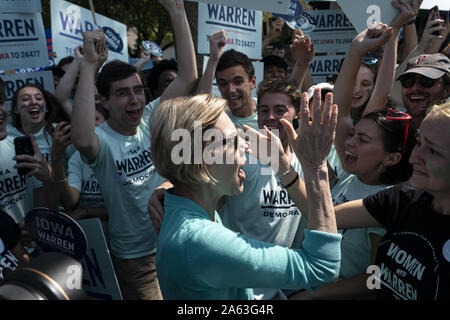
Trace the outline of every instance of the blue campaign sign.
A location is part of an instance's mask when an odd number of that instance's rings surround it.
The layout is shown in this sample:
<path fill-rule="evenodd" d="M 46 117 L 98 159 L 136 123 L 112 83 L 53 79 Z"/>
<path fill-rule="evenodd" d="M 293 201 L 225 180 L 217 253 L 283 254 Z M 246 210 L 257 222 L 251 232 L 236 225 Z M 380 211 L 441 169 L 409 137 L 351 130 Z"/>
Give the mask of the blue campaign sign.
<path fill-rule="evenodd" d="M 145 41 L 142 41 L 142 45 L 146 51 L 147 50 L 150 53 L 155 56 L 163 56 L 163 52 L 161 48 L 155 43 L 151 41 L 147 40 L 143 40 Z"/>
<path fill-rule="evenodd" d="M 38 67 L 45 66 L 48 62 L 48 55 L 46 43 L 46 38 L 41 13 L 11 14 L 0 14 L 0 70 L 11 70 L 26 67 Z"/>
<path fill-rule="evenodd" d="M 105 40 L 108 50 L 109 50 L 113 52 L 121 54 L 124 48 L 124 43 L 122 40 L 120 35 L 111 28 L 104 26 L 106 27 L 102 27 L 105 36 Z"/>
<path fill-rule="evenodd" d="M 209 36 L 215 32 L 222 30 L 226 31 L 227 37 L 226 50 L 231 49 L 237 50 L 245 54 L 251 59 L 261 59 L 262 21 L 262 12 L 260 11 L 237 7 L 231 7 L 217 4 L 205 3 L 198 3 L 198 54 L 209 54 L 210 47 L 209 44 Z"/>
<path fill-rule="evenodd" d="M 299 0 L 291 0 L 290 3 L 289 8 L 289 12 L 288 14 L 284 14 L 272 13 L 274 17 L 279 17 L 283 19 L 288 22 L 289 21 L 295 21 L 296 18 L 299 17 L 303 10 L 303 8 Z"/>
<path fill-rule="evenodd" d="M 0 0 L 0 12 L 5 13 L 33 13 L 42 12 L 41 0 Z"/>
<path fill-rule="evenodd" d="M 53 75 L 51 71 L 36 71 L 30 70 L 33 72 L 21 72 L 22 70 L 17 70 L 15 74 L 4 74 L 0 73 L 0 75 L 5 84 L 6 104 L 9 108 L 11 104 L 11 100 L 14 93 L 19 88 L 28 83 L 32 83 L 40 85 L 48 91 L 54 94 L 54 86 Z M 25 69 L 22 71 L 27 71 Z"/>
<path fill-rule="evenodd" d="M 124 24 L 99 14 L 96 14 L 97 25 L 94 23 L 91 11 L 79 6 L 63 0 L 51 0 L 51 23 L 53 51 L 56 55 L 56 63 L 62 58 L 66 56 L 74 55 L 76 47 L 82 45 L 83 41 L 82 36 L 85 31 L 91 31 L 95 29 L 102 28 L 104 32 L 107 45 L 109 50 L 108 61 L 117 59 L 128 63 L 127 28 Z"/>
<path fill-rule="evenodd" d="M 87 249 L 87 239 L 85 233 L 78 223 L 69 216 L 63 213 L 45 208 L 34 208 L 25 216 L 25 226 L 34 242 L 35 242 L 46 252 L 59 252 L 68 255 L 78 260 L 85 256 Z"/>
<path fill-rule="evenodd" d="M 87 253 L 80 262 L 83 264 L 83 289 L 92 299 L 101 300 L 122 300 L 122 296 L 120 290 L 112 261 L 110 255 L 102 225 L 98 218 L 87 219 L 79 220 L 80 225 L 86 233 L 89 242 Z"/>
<path fill-rule="evenodd" d="M 312 17 L 309 13 L 305 12 L 303 12 L 293 20 L 289 21 L 286 21 L 286 23 L 290 28 L 294 30 L 300 28 L 302 29 L 303 33 L 308 34 L 314 31 L 315 27 L 314 22 Z"/>

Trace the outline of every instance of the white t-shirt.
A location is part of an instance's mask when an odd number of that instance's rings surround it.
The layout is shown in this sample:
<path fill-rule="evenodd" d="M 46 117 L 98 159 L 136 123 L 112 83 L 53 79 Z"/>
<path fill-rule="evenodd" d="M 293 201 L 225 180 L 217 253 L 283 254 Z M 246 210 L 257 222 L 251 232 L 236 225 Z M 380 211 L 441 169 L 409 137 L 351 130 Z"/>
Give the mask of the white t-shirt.
<path fill-rule="evenodd" d="M 42 182 L 33 177 L 29 178 L 29 177 L 19 175 L 14 166 L 16 162 L 13 158 L 15 155 L 15 151 L 13 141 L 14 137 L 10 136 L 0 142 L 0 209 L 7 213 L 17 222 L 23 219 L 28 212 L 34 207 L 34 201 L 33 190 L 42 187 Z"/>
<path fill-rule="evenodd" d="M 106 122 L 95 129 L 100 141 L 98 153 L 93 163 L 89 164 L 93 171 L 100 185 L 100 189 L 104 196 L 105 204 L 109 217 L 109 228 L 111 240 L 111 250 L 116 257 L 124 259 L 131 259 L 150 255 L 156 251 L 156 234 L 153 228 L 147 209 L 147 203 L 154 189 L 164 181 L 156 172 L 150 153 L 150 139 L 149 120 L 153 111 L 159 103 L 159 98 L 146 106 L 142 120 L 135 135 L 131 136 L 122 135 L 113 130 Z M 87 160 L 82 156 L 83 161 Z"/>
<path fill-rule="evenodd" d="M 104 208 L 105 206 L 103 194 L 101 193 L 99 184 L 92 169 L 81 160 L 81 155 L 77 150 L 72 156 L 69 160 L 68 173 L 68 182 L 70 186 L 76 189 L 80 192 L 80 206 L 88 208 Z"/>
<path fill-rule="evenodd" d="M 258 119 L 257 112 L 248 117 L 242 118 L 244 117 L 239 117 L 235 116 L 228 108 L 227 113 L 227 114 L 230 118 L 234 124 L 236 126 L 240 129 L 241 129 L 243 125 L 247 125 L 252 128 L 256 130 L 258 130 L 259 129 L 258 124 Z M 253 99 L 257 105 L 257 99 L 253 98 Z"/>
<path fill-rule="evenodd" d="M 366 268 L 370 265 L 371 253 L 370 233 L 384 236 L 386 230 L 383 228 L 360 228 L 358 229 L 338 230 L 343 236 L 341 244 L 341 265 L 339 277 L 345 279 L 359 274 L 366 273 Z M 334 162 L 330 163 L 331 167 L 338 172 L 339 180 L 331 190 L 334 205 L 336 205 L 355 200 L 362 199 L 379 191 L 388 187 L 387 185 L 368 185 L 361 182 L 357 176 L 346 172 L 342 167 L 336 154 L 327 159 L 334 159 Z M 331 152 L 336 152 L 333 148 Z"/>

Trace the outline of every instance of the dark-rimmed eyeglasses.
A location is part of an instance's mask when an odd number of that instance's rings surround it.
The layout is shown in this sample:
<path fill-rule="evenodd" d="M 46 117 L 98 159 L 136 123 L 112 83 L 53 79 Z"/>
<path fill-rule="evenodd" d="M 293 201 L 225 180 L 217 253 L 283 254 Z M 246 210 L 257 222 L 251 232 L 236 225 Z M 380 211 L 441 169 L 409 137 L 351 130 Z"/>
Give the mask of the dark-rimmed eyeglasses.
<path fill-rule="evenodd" d="M 220 140 L 213 141 L 213 142 L 208 145 L 208 148 L 216 148 L 220 146 L 225 146 L 229 144 L 230 142 L 233 144 L 234 150 L 238 150 L 239 146 L 239 139 L 242 138 L 238 135 L 240 134 L 236 134 L 231 137 Z"/>
<path fill-rule="evenodd" d="M 378 61 L 378 59 L 374 57 L 364 57 L 362 60 L 363 63 L 365 64 L 372 65 L 377 63 Z"/>
<path fill-rule="evenodd" d="M 404 88 L 410 88 L 415 84 L 416 80 L 419 80 L 420 85 L 425 88 L 431 88 L 435 83 L 437 79 L 432 79 L 424 76 L 416 75 L 408 75 L 401 77 L 399 80 Z"/>
<path fill-rule="evenodd" d="M 402 112 L 394 110 L 389 110 L 386 114 L 386 119 L 395 120 L 406 120 L 406 125 L 404 131 L 404 139 L 402 151 L 402 155 L 403 155 L 406 149 L 406 144 L 408 136 L 409 128 L 409 122 L 412 118 L 409 114 Z"/>

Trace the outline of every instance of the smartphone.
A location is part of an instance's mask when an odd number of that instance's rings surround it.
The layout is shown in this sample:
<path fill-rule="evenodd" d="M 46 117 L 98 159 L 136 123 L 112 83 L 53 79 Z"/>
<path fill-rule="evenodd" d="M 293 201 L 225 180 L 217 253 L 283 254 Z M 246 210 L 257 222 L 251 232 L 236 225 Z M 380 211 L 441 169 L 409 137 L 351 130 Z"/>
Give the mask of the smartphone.
<path fill-rule="evenodd" d="M 431 9 L 433 13 L 432 20 L 432 21 L 438 19 L 440 19 L 440 15 L 438 6 L 437 5 L 435 6 Z M 440 31 L 436 31 L 431 34 L 435 35 L 439 35 L 441 34 Z"/>
<path fill-rule="evenodd" d="M 297 118 L 296 117 L 293 121 L 293 126 L 294 130 L 297 130 L 299 127 L 299 119 Z"/>
<path fill-rule="evenodd" d="M 27 154 L 33 156 L 34 154 L 34 150 L 29 136 L 20 136 L 22 137 L 17 137 L 14 139 L 14 143 L 15 151 L 16 155 L 20 155 Z M 27 168 L 18 168 L 17 170 L 20 176 L 21 175 L 26 175 L 27 173 L 31 171 L 31 169 Z"/>
<path fill-rule="evenodd" d="M 61 126 L 60 131 L 67 126 L 71 124 L 70 122 L 66 122 L 65 124 Z M 69 131 L 65 134 L 70 134 L 70 128 Z"/>

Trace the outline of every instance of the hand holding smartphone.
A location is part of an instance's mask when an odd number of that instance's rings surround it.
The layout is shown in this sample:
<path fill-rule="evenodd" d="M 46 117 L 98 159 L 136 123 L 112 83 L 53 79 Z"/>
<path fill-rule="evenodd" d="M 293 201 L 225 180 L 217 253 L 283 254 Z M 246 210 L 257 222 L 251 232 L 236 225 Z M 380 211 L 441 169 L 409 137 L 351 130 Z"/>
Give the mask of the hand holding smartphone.
<path fill-rule="evenodd" d="M 31 140 L 29 136 L 20 136 L 22 137 L 17 137 L 14 139 L 14 143 L 15 151 L 16 155 L 29 155 L 33 156 L 34 155 L 34 151 L 33 146 Z M 21 175 L 25 175 L 32 170 L 29 168 L 18 168 L 17 170 L 20 176 Z M 22 161 L 17 161 L 18 164 Z"/>
<path fill-rule="evenodd" d="M 432 17 L 432 21 L 439 19 L 441 19 L 438 6 L 437 5 L 435 6 L 431 9 L 432 11 L 433 16 Z M 436 31 L 431 34 L 436 35 L 438 36 L 441 35 L 440 31 Z"/>

